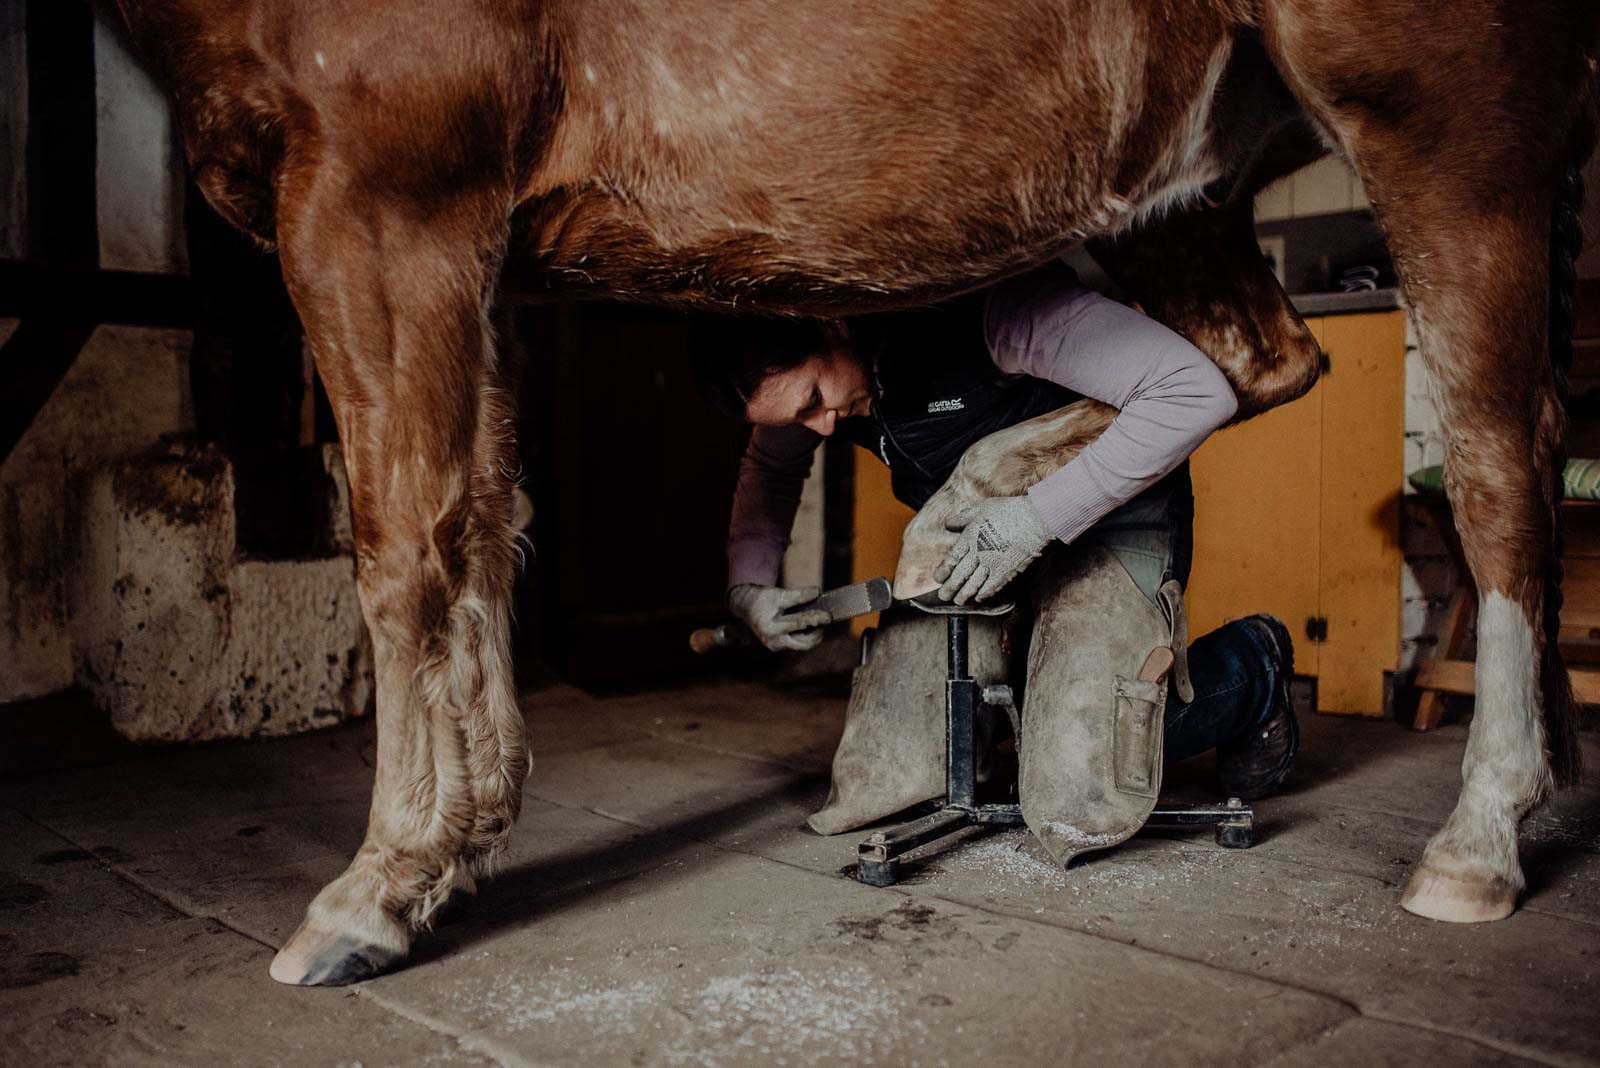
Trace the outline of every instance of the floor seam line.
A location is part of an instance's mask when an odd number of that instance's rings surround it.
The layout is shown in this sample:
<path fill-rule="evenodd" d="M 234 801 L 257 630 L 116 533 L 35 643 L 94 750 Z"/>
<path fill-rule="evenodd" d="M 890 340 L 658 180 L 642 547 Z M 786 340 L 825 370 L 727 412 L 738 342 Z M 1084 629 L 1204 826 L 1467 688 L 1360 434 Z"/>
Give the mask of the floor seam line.
<path fill-rule="evenodd" d="M 961 907 L 1058 930 L 1069 931 L 1136 950 L 1143 950 L 1154 956 L 1189 963 L 1227 975 L 1257 980 L 1288 990 L 1332 1001 L 1349 1011 L 1353 1017 L 1410 1028 L 1427 1033 L 1447 1035 L 1470 1042 L 1499 1053 L 1511 1054 L 1551 1068 L 1565 1068 L 1566 1062 L 1551 1060 L 1541 1052 L 1504 1044 L 1475 1033 L 1384 1014 L 1379 1010 L 1371 1011 L 1337 993 L 1299 985 L 1176 953 L 1164 951 L 1031 916 L 938 894 L 928 894 L 932 898 Z M 1335 1026 L 1343 1026 L 1352 1017 L 1348 1017 Z"/>
<path fill-rule="evenodd" d="M 358 996 L 383 1010 L 436 1034 L 450 1039 L 461 1048 L 482 1054 L 509 1068 L 547 1068 L 548 1062 L 528 1060 L 514 1050 L 506 1048 L 500 1041 L 475 1030 L 457 1028 L 427 1013 L 412 1008 L 405 1003 L 381 994 L 367 983 L 360 983 L 351 988 Z"/>
<path fill-rule="evenodd" d="M 262 939 L 230 922 L 225 918 L 202 908 L 183 897 L 162 890 L 117 863 L 107 860 L 67 834 L 28 814 L 22 817 L 60 840 L 94 858 L 102 868 L 123 882 L 186 918 L 209 920 L 250 941 L 269 949 L 277 949 Z"/>
<path fill-rule="evenodd" d="M 1344 876 L 1369 881 L 1396 890 L 1400 885 L 1398 881 L 1391 881 L 1380 876 L 1344 868 L 1326 866 L 1305 861 L 1285 858 L 1263 853 L 1255 857 L 1263 862 L 1286 866 L 1293 866 L 1327 874 Z M 1407 864 L 1408 872 L 1411 867 Z"/>
<path fill-rule="evenodd" d="M 1496 1053 L 1512 1055 L 1551 1068 L 1563 1068 L 1575 1062 L 1553 1060 L 1539 1051 L 1533 1051 L 1493 1040 L 1481 1035 L 1449 1027 L 1395 1017 L 1378 1012 L 1363 1012 L 1361 1016 L 1375 1021 L 1435 1035 L 1445 1035 L 1465 1041 Z"/>
<path fill-rule="evenodd" d="M 1399 890 L 1405 880 L 1391 880 L 1383 876 L 1353 869 L 1322 865 L 1303 860 L 1280 857 L 1267 852 L 1254 853 L 1256 859 L 1280 866 L 1297 867 L 1326 874 L 1343 876 L 1366 881 L 1391 890 Z M 658 829 L 582 805 L 571 805 L 534 794 L 536 799 L 563 809 L 583 811 L 638 829 L 651 830 Z M 1519 904 L 1518 910 L 1587 927 L 1600 927 L 1600 922 L 1557 912 L 1531 904 Z M 672 739 L 664 737 L 660 739 L 703 751 L 723 752 L 687 743 L 677 743 Z M 724 755 L 737 756 L 756 763 L 771 763 L 758 758 L 729 753 Z M 1407 879 L 1414 869 L 1414 862 L 1409 862 L 1405 867 Z M 1210 851 L 1201 846 L 1183 851 L 1199 853 Z M 716 844 L 707 839 L 691 838 L 705 844 Z M 734 850 L 749 856 L 763 856 L 759 854 Z M 786 765 L 776 765 L 790 770 L 801 771 Z M 1366 809 L 1369 814 L 1379 814 Z"/>
<path fill-rule="evenodd" d="M 1162 950 L 1136 942 L 1131 942 L 1100 933 L 1088 931 L 1032 915 L 1017 913 L 990 905 L 976 903 L 936 893 L 929 893 L 925 896 L 956 906 L 1056 930 L 1075 933 L 1106 943 L 1141 952 L 1160 959 L 1184 962 L 1223 974 L 1261 982 L 1267 985 L 1332 1002 L 1354 1016 L 1364 1015 L 1359 1005 L 1338 994 L 1281 980 L 1275 977 L 1264 976 L 1173 952 Z"/>
<path fill-rule="evenodd" d="M 209 921 L 237 936 L 276 953 L 278 947 L 222 916 L 199 906 L 184 896 L 164 891 L 117 864 L 106 860 L 68 835 L 28 813 L 18 811 L 8 805 L 17 815 L 65 843 L 90 855 L 108 872 L 121 881 L 184 917 Z M 444 1026 L 436 1026 L 422 1018 L 397 1009 L 383 999 L 375 997 L 358 984 L 352 989 L 386 1012 L 423 1027 L 462 1046 L 467 1046 L 462 1035 Z M 513 1056 L 509 1062 L 500 1054 L 489 1048 L 494 1043 L 484 1044 L 480 1051 L 504 1064 L 516 1065 L 520 1068 L 541 1068 L 536 1062 L 529 1062 Z"/>
<path fill-rule="evenodd" d="M 670 735 L 654 733 L 647 730 L 640 730 L 643 736 L 651 739 L 701 752 L 707 752 L 737 760 L 809 775 L 821 775 L 828 769 L 819 767 L 805 767 L 738 751 L 718 748 L 700 743 L 690 742 Z"/>
<path fill-rule="evenodd" d="M 1526 912 L 1562 921 L 1575 923 L 1583 926 L 1600 928 L 1600 921 L 1574 916 L 1552 911 L 1536 905 L 1519 905 L 1517 911 Z"/>
<path fill-rule="evenodd" d="M 1382 817 L 1404 821 L 1421 825 L 1424 829 L 1441 827 L 1444 821 L 1448 817 L 1448 813 L 1436 819 L 1418 815 L 1413 811 L 1401 811 L 1397 809 L 1376 808 L 1346 803 L 1342 801 L 1335 802 L 1348 812 L 1367 816 Z M 1575 843 L 1564 846 L 1572 851 L 1600 857 L 1600 851 L 1580 843 Z M 1519 846 L 1561 844 L 1552 843 L 1548 840 L 1532 841 L 1522 839 L 1522 829 L 1519 829 L 1518 840 Z M 1531 814 L 1528 818 L 1537 818 Z"/>

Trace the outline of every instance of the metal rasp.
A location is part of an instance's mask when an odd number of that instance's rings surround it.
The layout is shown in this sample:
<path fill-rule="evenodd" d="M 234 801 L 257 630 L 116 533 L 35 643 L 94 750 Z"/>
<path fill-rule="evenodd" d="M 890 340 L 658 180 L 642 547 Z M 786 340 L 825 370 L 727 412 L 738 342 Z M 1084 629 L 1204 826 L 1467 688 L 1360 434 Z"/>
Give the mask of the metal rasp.
<path fill-rule="evenodd" d="M 817 610 L 827 611 L 830 624 L 888 608 L 892 602 L 891 586 L 887 577 L 876 578 L 826 591 L 813 600 L 788 609 L 785 614 Z M 697 629 L 690 637 L 690 646 L 697 653 L 704 653 L 717 648 L 756 643 L 755 635 L 742 622 L 731 622 L 712 628 Z"/>

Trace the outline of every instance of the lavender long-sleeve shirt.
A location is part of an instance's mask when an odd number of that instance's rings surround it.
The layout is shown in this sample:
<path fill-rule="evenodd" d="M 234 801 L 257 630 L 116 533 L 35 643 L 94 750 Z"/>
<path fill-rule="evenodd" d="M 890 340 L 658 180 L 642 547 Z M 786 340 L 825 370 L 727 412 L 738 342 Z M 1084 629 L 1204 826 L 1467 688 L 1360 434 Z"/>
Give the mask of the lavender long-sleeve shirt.
<path fill-rule="evenodd" d="M 1050 531 L 1069 543 L 1112 510 L 1136 496 L 1178 466 L 1213 431 L 1229 421 L 1237 402 L 1225 378 L 1211 361 L 1181 337 L 1152 320 L 1081 285 L 1069 267 L 1055 263 L 998 285 L 991 292 L 985 306 L 985 336 L 990 356 L 1001 372 L 1039 377 L 1120 409 L 1107 430 L 1069 463 L 1031 488 L 1028 494 Z M 820 436 L 804 427 L 755 427 L 743 458 L 733 504 L 728 545 L 729 584 L 776 585 L 804 480 Z"/>

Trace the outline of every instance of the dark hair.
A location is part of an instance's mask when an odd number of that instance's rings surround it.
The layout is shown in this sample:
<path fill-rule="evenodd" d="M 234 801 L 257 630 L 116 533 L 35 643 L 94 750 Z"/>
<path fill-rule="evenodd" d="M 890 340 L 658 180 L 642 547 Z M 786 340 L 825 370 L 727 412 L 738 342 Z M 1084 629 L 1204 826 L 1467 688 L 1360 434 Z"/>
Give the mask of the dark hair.
<path fill-rule="evenodd" d="M 767 377 L 792 369 L 826 349 L 825 335 L 817 321 L 809 318 L 783 318 L 749 315 L 698 315 L 690 322 L 689 341 L 692 378 L 708 406 L 734 419 L 743 420 L 750 400 Z"/>

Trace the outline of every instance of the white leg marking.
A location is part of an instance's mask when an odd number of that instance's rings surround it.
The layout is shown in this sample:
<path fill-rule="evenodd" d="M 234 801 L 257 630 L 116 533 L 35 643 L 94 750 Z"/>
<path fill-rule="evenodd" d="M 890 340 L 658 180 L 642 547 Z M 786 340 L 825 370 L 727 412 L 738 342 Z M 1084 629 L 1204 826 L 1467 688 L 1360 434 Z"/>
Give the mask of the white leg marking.
<path fill-rule="evenodd" d="M 1493 590 L 1481 598 L 1475 712 L 1464 760 L 1462 794 L 1449 820 L 1431 842 L 1401 901 L 1405 908 L 1422 916 L 1454 922 L 1478 922 L 1502 918 L 1511 912 L 1524 883 L 1517 852 L 1517 830 L 1523 815 L 1543 798 L 1552 781 L 1544 747 L 1536 636 L 1522 606 Z"/>

